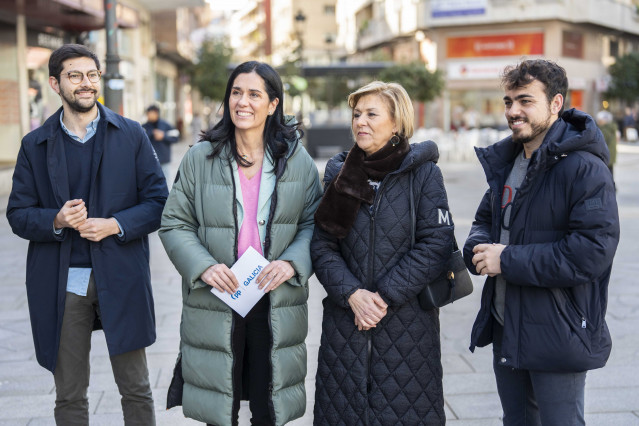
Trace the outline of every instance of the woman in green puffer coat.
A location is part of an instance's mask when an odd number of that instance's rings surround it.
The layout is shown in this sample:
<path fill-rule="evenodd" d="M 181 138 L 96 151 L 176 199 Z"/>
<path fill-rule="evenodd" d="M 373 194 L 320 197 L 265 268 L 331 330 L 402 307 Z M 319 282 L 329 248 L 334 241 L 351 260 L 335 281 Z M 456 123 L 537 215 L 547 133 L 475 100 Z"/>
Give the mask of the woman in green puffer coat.
<path fill-rule="evenodd" d="M 203 136 L 203 141 L 190 148 L 182 161 L 164 210 L 159 234 L 170 259 L 182 276 L 183 302 L 180 355 L 167 399 L 168 408 L 182 403 L 184 416 L 219 426 L 237 424 L 240 399 L 250 399 L 251 424 L 281 425 L 304 415 L 306 402 L 305 388 L 308 280 L 312 273 L 309 246 L 313 231 L 313 217 L 322 193 L 316 166 L 299 141 L 297 124 L 287 123 L 282 106 L 282 82 L 277 73 L 267 64 L 252 61 L 239 65 L 230 76 L 225 93 L 223 119 Z M 267 292 L 244 319 L 211 292 L 212 288 L 233 294 L 238 287 L 237 279 L 229 269 L 248 247 L 253 247 L 270 261 L 254 282 Z"/>

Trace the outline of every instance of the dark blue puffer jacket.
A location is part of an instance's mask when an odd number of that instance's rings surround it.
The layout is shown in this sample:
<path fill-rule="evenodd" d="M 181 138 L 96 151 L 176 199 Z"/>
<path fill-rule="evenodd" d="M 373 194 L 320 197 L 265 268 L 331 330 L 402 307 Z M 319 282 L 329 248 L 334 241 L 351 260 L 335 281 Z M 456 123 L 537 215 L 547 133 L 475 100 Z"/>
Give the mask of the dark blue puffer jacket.
<path fill-rule="evenodd" d="M 314 425 L 441 425 L 445 424 L 438 310 L 423 311 L 418 304 L 417 295 L 425 285 L 442 273 L 451 252 L 454 227 L 448 212 L 448 203 L 441 172 L 435 163 L 438 157 L 437 146 L 431 141 L 414 145 L 398 170 L 389 174 L 381 183 L 372 206 L 363 203 L 347 237 L 339 240 L 316 226 L 311 246 L 311 255 L 315 273 L 329 295 L 323 302 L 324 307 L 316 386 Z M 386 315 L 374 329 L 359 332 L 354 324 L 354 316 L 347 298 L 359 288 L 377 291 L 389 305 Z M 327 185 L 339 172 L 346 156 L 345 152 L 331 159 L 326 168 L 324 181 Z M 414 201 L 416 209 L 416 242 L 411 251 L 411 218 L 409 204 L 409 179 L 413 180 Z"/>
<path fill-rule="evenodd" d="M 504 331 L 500 361 L 505 366 L 534 370 L 562 372 L 577 372 L 603 367 L 611 351 L 611 339 L 605 320 L 608 286 L 614 255 L 619 241 L 619 221 L 613 181 L 607 166 L 609 153 L 603 137 L 590 115 L 571 108 L 551 126 L 541 146 L 533 155 L 525 178 L 514 199 L 511 214 L 510 243 L 501 254 L 502 274 L 507 282 Z M 480 205 L 463 252 L 468 269 L 475 274 L 472 249 L 476 244 L 498 242 L 500 233 L 502 189 L 516 157 L 523 147 L 509 137 L 489 147 L 476 150 L 490 186 Z M 492 343 L 492 321 L 491 306 L 496 279 L 488 277 L 483 290 L 481 307 L 473 328 L 470 349 Z"/>

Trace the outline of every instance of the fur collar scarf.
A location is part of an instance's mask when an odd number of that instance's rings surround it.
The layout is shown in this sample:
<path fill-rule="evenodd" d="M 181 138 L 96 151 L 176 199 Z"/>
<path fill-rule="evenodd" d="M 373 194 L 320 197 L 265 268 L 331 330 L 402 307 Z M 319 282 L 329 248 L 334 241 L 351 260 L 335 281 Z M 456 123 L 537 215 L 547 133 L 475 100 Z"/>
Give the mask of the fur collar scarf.
<path fill-rule="evenodd" d="M 398 169 L 406 156 L 410 151 L 408 140 L 404 138 L 400 140 L 399 144 L 394 145 L 389 141 L 381 149 L 367 157 L 364 151 L 356 145 L 350 150 L 338 175 L 328 186 L 315 214 L 315 221 L 318 226 L 337 238 L 344 238 L 349 232 L 354 223 L 362 202 L 372 204 L 375 197 L 375 193 L 368 180 L 380 181 L 388 174 Z"/>

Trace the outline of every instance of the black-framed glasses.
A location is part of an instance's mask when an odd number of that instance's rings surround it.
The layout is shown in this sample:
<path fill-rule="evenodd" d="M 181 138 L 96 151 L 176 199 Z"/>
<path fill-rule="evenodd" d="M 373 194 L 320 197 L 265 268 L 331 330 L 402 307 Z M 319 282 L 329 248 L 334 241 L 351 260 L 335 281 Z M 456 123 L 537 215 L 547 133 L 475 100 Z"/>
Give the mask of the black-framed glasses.
<path fill-rule="evenodd" d="M 80 84 L 84 79 L 85 74 L 79 71 L 71 71 L 66 73 L 67 76 L 70 82 L 74 84 Z M 86 75 L 88 79 L 91 83 L 96 83 L 100 81 L 101 77 L 101 71 L 97 70 L 87 71 Z"/>

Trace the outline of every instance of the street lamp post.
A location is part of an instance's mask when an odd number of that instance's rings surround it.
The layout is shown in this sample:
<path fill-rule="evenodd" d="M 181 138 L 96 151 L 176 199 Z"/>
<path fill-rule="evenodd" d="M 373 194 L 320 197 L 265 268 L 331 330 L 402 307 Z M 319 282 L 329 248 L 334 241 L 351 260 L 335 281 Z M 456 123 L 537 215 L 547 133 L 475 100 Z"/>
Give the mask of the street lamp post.
<path fill-rule="evenodd" d="M 298 53 L 299 71 L 299 75 L 303 80 L 304 76 L 304 44 L 303 29 L 306 18 L 302 10 L 298 10 L 298 11 L 294 18 L 295 20 L 296 34 L 298 41 Z M 304 119 L 304 93 L 300 93 L 300 122 L 303 123 Z"/>
<path fill-rule="evenodd" d="M 296 35 L 298 40 L 298 58 L 300 62 L 301 68 L 303 68 L 303 61 L 304 39 L 303 34 L 304 24 L 306 20 L 306 16 L 302 10 L 298 10 L 298 11 L 294 18 L 295 20 L 296 31 Z"/>
<path fill-rule="evenodd" d="M 327 46 L 327 55 L 328 57 L 329 65 L 331 65 L 333 59 L 332 54 L 332 50 L 333 44 L 335 40 L 331 34 L 327 34 L 325 38 L 325 43 Z"/>
<path fill-rule="evenodd" d="M 119 72 L 119 64 L 120 60 L 117 47 L 117 31 L 116 8 L 117 0 L 104 0 L 105 19 L 106 41 L 107 48 L 106 57 L 106 71 L 104 76 L 105 94 L 105 103 L 107 107 L 119 114 L 123 114 L 122 102 L 123 98 L 124 80 L 122 76 Z"/>
<path fill-rule="evenodd" d="M 331 77 L 326 76 L 327 100 L 328 107 L 329 111 L 329 123 L 332 119 L 332 109 L 334 100 L 333 89 L 333 81 L 331 81 Z M 325 43 L 327 46 L 327 54 L 328 58 L 329 66 L 332 65 L 332 56 L 331 51 L 333 44 L 334 40 L 332 34 L 327 34 L 325 38 Z"/>

